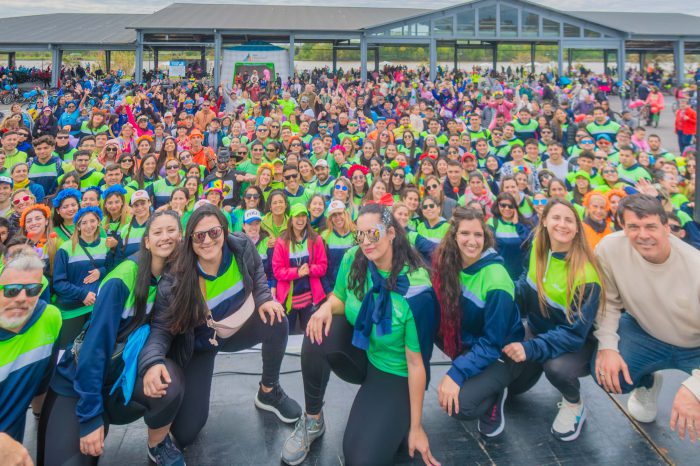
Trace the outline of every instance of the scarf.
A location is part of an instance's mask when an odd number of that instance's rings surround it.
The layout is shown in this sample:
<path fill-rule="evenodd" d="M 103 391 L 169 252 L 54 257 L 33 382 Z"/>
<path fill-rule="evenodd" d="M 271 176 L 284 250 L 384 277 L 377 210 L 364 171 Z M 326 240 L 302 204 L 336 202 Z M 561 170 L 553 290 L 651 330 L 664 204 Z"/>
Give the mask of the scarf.
<path fill-rule="evenodd" d="M 372 282 L 372 286 L 366 293 L 363 300 L 355 323 L 352 344 L 356 347 L 365 350 L 369 349 L 370 336 L 374 325 L 377 327 L 377 336 L 381 336 L 391 334 L 391 327 L 393 310 L 391 296 L 392 291 L 405 296 L 410 284 L 408 278 L 405 274 L 399 276 L 394 290 L 388 290 L 386 280 L 379 272 L 374 263 L 369 262 L 369 270 Z"/>
<path fill-rule="evenodd" d="M 20 189 L 27 188 L 31 179 L 28 178 L 23 181 L 19 182 L 14 182 L 14 189 L 15 191 Z"/>
<path fill-rule="evenodd" d="M 590 216 L 586 216 L 583 221 L 584 221 L 584 223 L 591 227 L 597 234 L 602 234 L 605 229 L 607 225 L 605 221 L 601 222 L 597 222 L 592 220 Z"/>

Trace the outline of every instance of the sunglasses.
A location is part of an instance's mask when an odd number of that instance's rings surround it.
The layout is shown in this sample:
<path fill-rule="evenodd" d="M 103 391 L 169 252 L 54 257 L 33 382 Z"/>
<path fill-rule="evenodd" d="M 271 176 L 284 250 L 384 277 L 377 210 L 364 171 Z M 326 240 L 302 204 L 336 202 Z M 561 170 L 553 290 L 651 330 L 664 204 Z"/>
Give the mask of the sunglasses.
<path fill-rule="evenodd" d="M 179 169 L 181 167 L 178 165 L 169 165 L 167 166 L 166 167 L 167 170 Z"/>
<path fill-rule="evenodd" d="M 255 193 L 250 193 L 252 194 L 245 194 L 244 197 L 246 199 L 251 199 L 256 200 L 260 198 L 260 195 Z"/>
<path fill-rule="evenodd" d="M 364 243 L 366 238 L 372 245 L 376 243 L 385 235 L 385 231 L 382 229 L 376 228 L 365 231 L 361 231 L 359 230 L 355 231 L 354 236 L 355 242 L 360 245 Z"/>
<path fill-rule="evenodd" d="M 119 162 L 122 163 L 133 163 L 133 160 L 131 159 L 123 159 Z"/>
<path fill-rule="evenodd" d="M 590 139 L 582 139 L 581 142 L 583 144 L 594 144 L 594 140 Z"/>
<path fill-rule="evenodd" d="M 107 147 L 106 149 L 105 147 L 105 152 L 117 152 L 117 148 L 115 147 Z"/>
<path fill-rule="evenodd" d="M 344 185 L 336 184 L 334 188 L 337 190 L 347 191 L 348 189 L 348 187 Z"/>
<path fill-rule="evenodd" d="M 9 298 L 14 298 L 18 296 L 22 290 L 25 290 L 27 297 L 33 297 L 38 296 L 41 292 L 43 287 L 41 283 L 34 283 L 32 284 L 12 284 L 0 285 L 0 289 L 2 289 L 4 297 Z"/>
<path fill-rule="evenodd" d="M 31 198 L 30 196 L 26 195 L 25 196 L 18 198 L 14 199 L 13 202 L 14 205 L 18 205 L 22 202 L 28 202 Z"/>
<path fill-rule="evenodd" d="M 69 137 L 67 136 L 57 136 L 56 139 L 69 139 Z"/>
<path fill-rule="evenodd" d="M 356 127 L 359 125 L 356 123 L 348 123 L 348 125 L 346 126 L 351 127 Z"/>
<path fill-rule="evenodd" d="M 206 231 L 194 232 L 191 236 L 193 243 L 201 244 L 205 241 L 207 236 L 212 240 L 218 239 L 223 233 L 223 228 L 219 226 L 210 229 Z"/>
<path fill-rule="evenodd" d="M 679 225 L 675 225 L 671 224 L 669 225 L 672 232 L 676 233 L 680 232 L 683 228 L 683 227 Z"/>
<path fill-rule="evenodd" d="M 241 151 L 236 154 L 243 156 L 247 156 L 247 151 Z"/>
<path fill-rule="evenodd" d="M 602 174 L 615 174 L 616 172 L 616 170 L 612 169 L 605 169 L 607 170 L 602 170 Z"/>
<path fill-rule="evenodd" d="M 295 174 L 291 175 L 284 175 L 284 179 L 287 180 L 292 180 L 297 179 L 298 175 L 299 174 Z"/>
<path fill-rule="evenodd" d="M 430 191 L 438 188 L 440 186 L 437 184 L 426 185 L 426 189 Z"/>
<path fill-rule="evenodd" d="M 394 172 L 393 177 L 395 177 L 403 179 L 405 178 L 405 175 L 401 173 L 395 173 Z"/>
<path fill-rule="evenodd" d="M 277 150 L 277 148 L 272 147 L 268 147 L 266 150 L 269 152 L 276 152 Z"/>
<path fill-rule="evenodd" d="M 538 206 L 540 205 L 545 206 L 548 204 L 548 199 L 532 199 L 533 205 Z"/>
<path fill-rule="evenodd" d="M 264 132 L 269 130 L 265 128 L 260 128 L 256 130 L 258 131 L 256 132 Z"/>
<path fill-rule="evenodd" d="M 424 209 L 432 209 L 436 207 L 436 204 L 432 203 L 430 204 L 425 204 L 421 207 Z"/>
<path fill-rule="evenodd" d="M 299 143 L 293 143 L 289 146 L 292 147 L 299 147 L 302 145 Z"/>
<path fill-rule="evenodd" d="M 498 203 L 499 208 L 506 209 L 514 209 L 513 205 L 509 203 Z"/>

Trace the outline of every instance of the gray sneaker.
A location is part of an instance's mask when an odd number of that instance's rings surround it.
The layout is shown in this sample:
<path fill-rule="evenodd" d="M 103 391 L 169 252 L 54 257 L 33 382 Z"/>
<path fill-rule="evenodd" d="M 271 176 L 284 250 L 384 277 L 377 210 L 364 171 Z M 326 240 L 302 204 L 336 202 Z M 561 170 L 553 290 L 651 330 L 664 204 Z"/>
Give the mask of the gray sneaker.
<path fill-rule="evenodd" d="M 313 418 L 304 413 L 297 422 L 294 430 L 290 437 L 284 443 L 281 457 L 282 461 L 288 465 L 293 466 L 301 464 L 307 456 L 311 445 L 314 441 L 325 433 L 325 424 L 322 412 L 319 419 Z"/>

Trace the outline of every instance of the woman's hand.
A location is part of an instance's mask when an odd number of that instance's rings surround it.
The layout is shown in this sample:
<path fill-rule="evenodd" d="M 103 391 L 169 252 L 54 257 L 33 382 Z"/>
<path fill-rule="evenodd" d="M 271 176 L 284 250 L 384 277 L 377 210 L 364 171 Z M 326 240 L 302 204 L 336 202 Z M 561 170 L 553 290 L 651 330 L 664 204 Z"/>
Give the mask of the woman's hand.
<path fill-rule="evenodd" d="M 268 323 L 267 316 L 269 316 L 269 324 L 273 325 L 275 321 L 275 317 L 281 323 L 285 314 L 284 307 L 279 303 L 275 301 L 269 301 L 260 306 L 258 311 L 261 319 L 264 323 Z"/>
<path fill-rule="evenodd" d="M 111 249 L 115 248 L 118 244 L 118 242 L 115 237 L 110 236 L 106 238 L 105 243 L 107 247 L 107 248 Z"/>
<path fill-rule="evenodd" d="M 304 277 L 309 275 L 309 265 L 305 263 L 306 264 L 302 264 L 297 270 L 299 277 Z"/>
<path fill-rule="evenodd" d="M 94 304 L 96 300 L 96 294 L 93 292 L 89 292 L 83 301 L 84 305 L 89 306 Z"/>
<path fill-rule="evenodd" d="M 509 344 L 503 348 L 503 353 L 505 353 L 509 358 L 515 362 L 522 362 L 526 360 L 526 356 L 524 348 L 522 344 L 523 343 L 515 342 Z"/>
<path fill-rule="evenodd" d="M 453 413 L 455 414 L 459 413 L 459 395 L 461 387 L 448 375 L 445 375 L 438 386 L 438 400 L 441 408 L 451 417 Z M 454 412 L 453 410 L 454 405 Z"/>
<path fill-rule="evenodd" d="M 329 333 L 332 321 L 332 307 L 330 302 L 326 301 L 313 313 L 307 325 L 306 333 L 312 343 L 316 343 L 320 344 L 325 336 L 327 337 Z"/>
<path fill-rule="evenodd" d="M 433 457 L 429 447 L 429 441 L 427 435 L 421 425 L 416 428 L 411 428 L 409 432 L 408 441 L 409 456 L 413 459 L 415 451 L 419 451 L 426 466 L 440 466 L 440 463 Z"/>
<path fill-rule="evenodd" d="M 168 371 L 164 364 L 156 364 L 148 369 L 143 378 L 144 393 L 147 397 L 154 398 L 160 398 L 166 394 L 166 391 L 169 385 L 172 381 Z"/>
<path fill-rule="evenodd" d="M 100 273 L 99 269 L 92 269 L 85 278 L 83 282 L 85 284 L 90 284 L 96 282 L 100 277 Z"/>
<path fill-rule="evenodd" d="M 102 424 L 99 428 L 83 437 L 80 438 L 80 450 L 82 454 L 95 457 L 99 456 L 103 453 L 104 445 L 104 427 Z"/>

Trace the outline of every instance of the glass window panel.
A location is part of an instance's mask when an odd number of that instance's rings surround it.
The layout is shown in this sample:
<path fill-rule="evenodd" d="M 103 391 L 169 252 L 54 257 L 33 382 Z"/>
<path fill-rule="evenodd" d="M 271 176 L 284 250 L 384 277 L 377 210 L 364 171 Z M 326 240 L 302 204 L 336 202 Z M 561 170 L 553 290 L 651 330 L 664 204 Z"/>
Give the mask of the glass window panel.
<path fill-rule="evenodd" d="M 434 21 L 434 33 L 437 35 L 453 35 L 453 17 L 451 16 L 449 17 L 441 18 Z"/>
<path fill-rule="evenodd" d="M 420 36 L 428 36 L 430 33 L 430 27 L 429 23 L 427 23 L 421 22 L 417 24 L 417 35 Z"/>
<path fill-rule="evenodd" d="M 496 33 L 496 6 L 487 6 L 479 9 L 479 36 L 486 37 L 495 37 Z"/>
<path fill-rule="evenodd" d="M 580 37 L 581 33 L 581 30 L 579 26 L 572 25 L 567 23 L 564 23 L 564 36 L 567 37 Z"/>
<path fill-rule="evenodd" d="M 475 32 L 475 10 L 468 11 L 464 11 L 457 14 L 457 33 L 461 35 L 474 36 Z"/>
<path fill-rule="evenodd" d="M 601 34 L 598 32 L 587 29 L 584 29 L 584 36 L 586 37 L 597 38 L 601 37 Z"/>
<path fill-rule="evenodd" d="M 530 37 L 537 37 L 539 34 L 539 15 L 535 14 L 536 13 L 523 12 L 522 35 Z"/>
<path fill-rule="evenodd" d="M 518 17 L 518 9 L 502 5 L 500 7 L 500 35 L 504 37 L 517 37 Z"/>
<path fill-rule="evenodd" d="M 556 21 L 551 20 L 544 18 L 543 21 L 543 36 L 548 37 L 560 37 L 560 23 Z"/>

